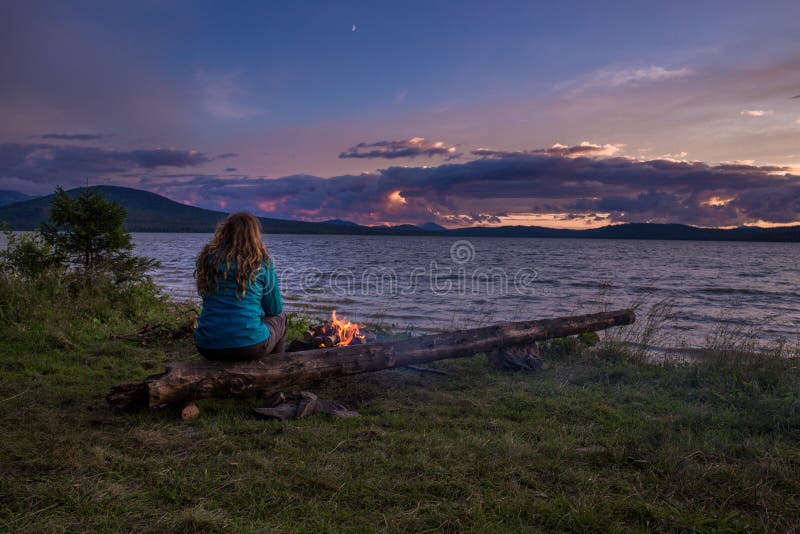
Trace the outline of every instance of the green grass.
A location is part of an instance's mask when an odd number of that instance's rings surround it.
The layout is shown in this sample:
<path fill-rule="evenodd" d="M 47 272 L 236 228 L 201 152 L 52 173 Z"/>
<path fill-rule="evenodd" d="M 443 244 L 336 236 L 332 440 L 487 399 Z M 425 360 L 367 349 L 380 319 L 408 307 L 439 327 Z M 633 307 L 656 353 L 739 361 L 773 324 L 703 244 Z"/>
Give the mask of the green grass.
<path fill-rule="evenodd" d="M 709 357 L 693 365 L 653 365 L 640 358 L 622 357 L 603 342 L 593 349 L 576 340 L 544 347 L 547 370 L 531 373 L 493 371 L 483 356 L 433 364 L 451 374 L 442 377 L 400 369 L 340 379 L 315 390 L 321 397 L 341 399 L 363 415 L 351 420 L 318 416 L 284 423 L 253 419 L 247 407 L 256 400 L 201 400 L 201 418 L 182 423 L 176 409 L 120 415 L 109 411 L 103 399 L 111 385 L 158 372 L 165 359 L 196 357 L 189 339 L 141 345 L 110 337 L 135 332 L 146 323 L 179 324 L 188 312 L 142 291 L 121 299 L 30 288 L 9 287 L 0 296 L 0 424 L 0 532 L 142 531 L 146 532 L 441 531 L 789 531 L 800 526 L 800 360 L 767 355 L 733 360 Z M 294 316 L 290 332 L 300 333 L 306 325 Z"/>

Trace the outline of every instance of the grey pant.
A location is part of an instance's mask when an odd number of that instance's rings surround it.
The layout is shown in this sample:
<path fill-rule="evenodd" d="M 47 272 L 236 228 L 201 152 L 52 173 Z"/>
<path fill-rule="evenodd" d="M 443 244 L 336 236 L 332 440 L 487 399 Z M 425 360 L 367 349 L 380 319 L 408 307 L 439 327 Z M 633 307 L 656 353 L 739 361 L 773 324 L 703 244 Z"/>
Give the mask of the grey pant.
<path fill-rule="evenodd" d="M 197 347 L 200 354 L 206 358 L 212 360 L 237 361 L 258 359 L 273 353 L 280 353 L 285 352 L 285 338 L 287 326 L 287 317 L 285 311 L 275 316 L 266 316 L 262 318 L 262 322 L 268 327 L 270 334 L 268 338 L 264 341 L 250 346 L 226 349 L 206 349 Z"/>

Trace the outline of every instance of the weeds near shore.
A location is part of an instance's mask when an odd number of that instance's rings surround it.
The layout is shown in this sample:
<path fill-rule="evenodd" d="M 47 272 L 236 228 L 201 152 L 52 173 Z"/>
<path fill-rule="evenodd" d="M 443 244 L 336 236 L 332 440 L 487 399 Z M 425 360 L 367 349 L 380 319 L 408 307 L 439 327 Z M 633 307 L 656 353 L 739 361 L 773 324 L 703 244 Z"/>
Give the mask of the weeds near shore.
<path fill-rule="evenodd" d="M 592 349 L 592 354 L 596 357 L 612 361 L 629 362 L 635 364 L 659 363 L 666 364 L 705 363 L 712 366 L 726 366 L 741 367 L 759 363 L 770 358 L 800 358 L 800 334 L 793 342 L 784 338 L 770 339 L 763 329 L 763 325 L 768 325 L 771 317 L 765 317 L 760 325 L 744 325 L 734 317 L 720 315 L 708 328 L 704 343 L 700 346 L 689 346 L 684 338 L 676 338 L 674 323 L 679 317 L 680 306 L 675 299 L 655 299 L 653 294 L 646 294 L 639 297 L 628 306 L 636 312 L 637 320 L 633 325 L 603 331 L 600 335 L 600 344 Z M 607 311 L 609 307 L 608 284 L 601 284 L 595 302 L 599 302 L 590 311 Z"/>
<path fill-rule="evenodd" d="M 637 316 L 636 323 L 623 328 L 616 328 L 604 331 L 601 336 L 601 341 L 597 350 L 598 356 L 606 359 L 623 361 L 638 364 L 651 362 L 657 357 L 653 348 L 663 346 L 668 337 L 666 326 L 673 320 L 675 313 L 675 302 L 670 299 L 664 299 L 647 306 L 645 301 L 636 302 L 632 307 Z"/>

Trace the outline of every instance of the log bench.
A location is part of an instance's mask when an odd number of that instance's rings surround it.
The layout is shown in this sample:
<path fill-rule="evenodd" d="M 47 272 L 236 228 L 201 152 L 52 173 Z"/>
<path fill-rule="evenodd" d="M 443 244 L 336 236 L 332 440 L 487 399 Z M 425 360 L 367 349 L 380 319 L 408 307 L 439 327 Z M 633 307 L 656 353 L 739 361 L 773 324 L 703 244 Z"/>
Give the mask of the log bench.
<path fill-rule="evenodd" d="M 276 354 L 258 360 L 242 362 L 223 362 L 200 360 L 168 362 L 165 372 L 140 380 L 115 385 L 106 398 L 112 408 L 123 411 L 146 407 L 154 408 L 170 404 L 187 403 L 210 397 L 225 398 L 246 396 L 252 394 L 284 391 L 317 381 L 452 358 L 470 357 L 478 353 L 492 354 L 505 349 L 518 356 L 536 342 L 631 324 L 635 321 L 634 311 L 628 309 L 548 319 L 503 323 L 491 326 L 368 344 L 342 346 Z"/>

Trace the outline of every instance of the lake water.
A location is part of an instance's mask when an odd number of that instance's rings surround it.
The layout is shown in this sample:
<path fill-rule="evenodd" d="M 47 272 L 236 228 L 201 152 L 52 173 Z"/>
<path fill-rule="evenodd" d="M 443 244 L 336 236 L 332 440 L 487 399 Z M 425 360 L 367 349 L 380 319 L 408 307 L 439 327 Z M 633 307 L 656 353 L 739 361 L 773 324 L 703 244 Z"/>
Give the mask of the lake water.
<path fill-rule="evenodd" d="M 675 316 L 666 324 L 666 344 L 703 345 L 709 332 L 726 325 L 740 331 L 756 331 L 762 339 L 773 340 L 783 337 L 793 344 L 800 336 L 800 248 L 798 244 L 564 239 L 475 238 L 460 240 L 446 237 L 271 235 L 264 238 L 280 275 L 286 310 L 328 316 L 331 309 L 351 320 L 379 323 L 419 332 L 597 311 L 642 303 L 645 309 L 656 302 L 669 301 Z M 153 278 L 176 298 L 196 299 L 192 277 L 195 256 L 211 235 L 205 234 L 133 234 L 138 254 L 157 258 L 162 264 Z"/>

